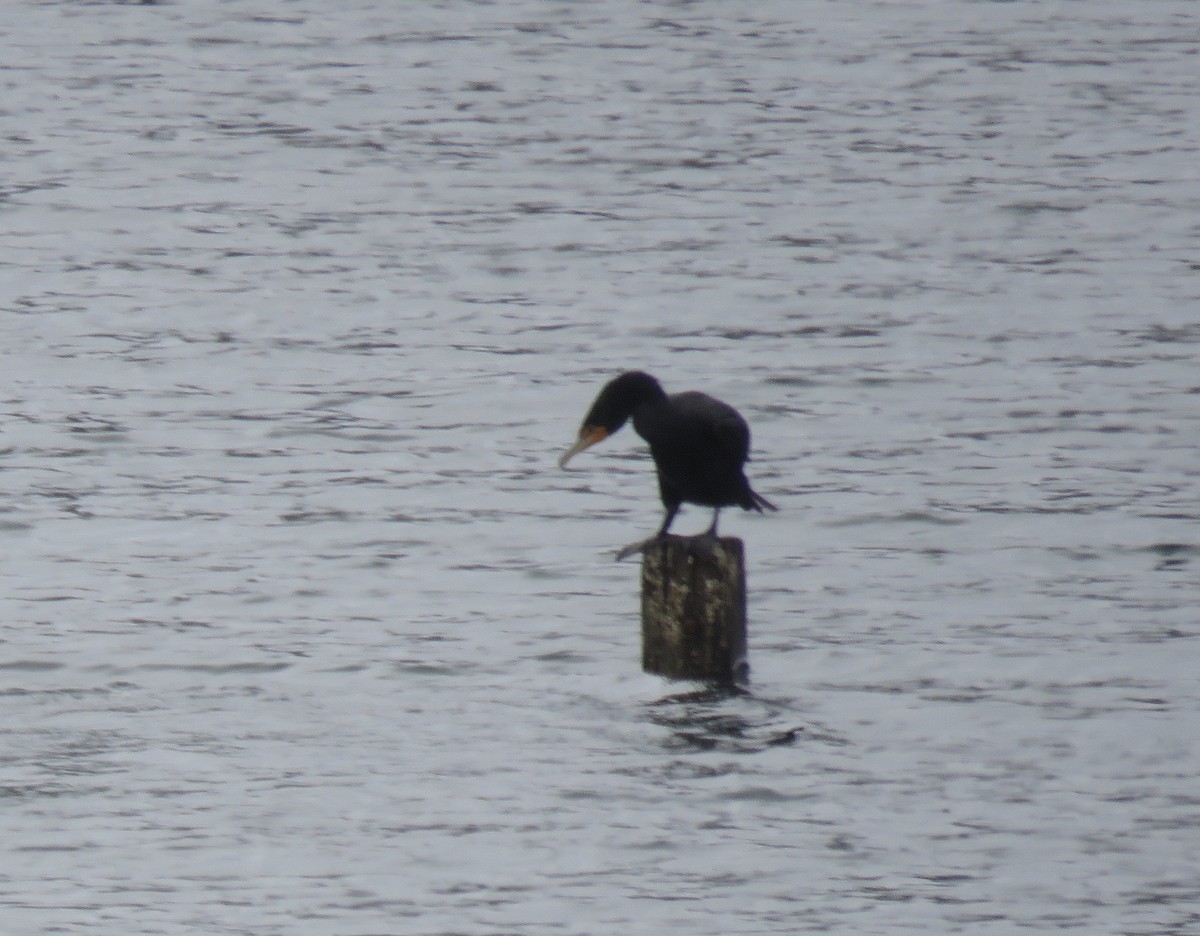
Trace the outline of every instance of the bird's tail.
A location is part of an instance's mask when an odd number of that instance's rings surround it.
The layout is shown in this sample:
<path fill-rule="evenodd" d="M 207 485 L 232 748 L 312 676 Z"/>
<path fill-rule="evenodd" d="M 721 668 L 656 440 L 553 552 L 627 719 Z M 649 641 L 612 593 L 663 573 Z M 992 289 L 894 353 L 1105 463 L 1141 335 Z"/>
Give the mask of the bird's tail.
<path fill-rule="evenodd" d="M 778 511 L 778 508 L 772 503 L 747 486 L 748 496 L 748 501 L 740 505 L 747 509 L 755 510 L 761 513 L 764 509 L 772 511 Z"/>

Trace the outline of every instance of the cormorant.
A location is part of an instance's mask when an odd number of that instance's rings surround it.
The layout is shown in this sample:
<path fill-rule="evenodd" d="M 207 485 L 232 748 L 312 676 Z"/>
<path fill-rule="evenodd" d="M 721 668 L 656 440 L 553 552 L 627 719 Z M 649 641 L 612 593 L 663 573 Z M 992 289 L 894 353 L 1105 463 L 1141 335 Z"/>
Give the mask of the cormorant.
<path fill-rule="evenodd" d="M 563 468 L 574 455 L 615 433 L 632 417 L 635 431 L 649 444 L 666 513 L 656 538 L 621 551 L 622 557 L 665 535 L 683 502 L 715 508 L 712 522 L 704 536 L 716 537 L 720 509 L 729 505 L 757 511 L 778 509 L 752 489 L 742 470 L 750 450 L 750 431 L 745 419 L 732 407 L 704 393 L 693 391 L 667 395 L 657 380 L 645 372 L 631 371 L 616 377 L 601 390 L 584 419 L 577 442 L 560 457 L 559 465 Z"/>

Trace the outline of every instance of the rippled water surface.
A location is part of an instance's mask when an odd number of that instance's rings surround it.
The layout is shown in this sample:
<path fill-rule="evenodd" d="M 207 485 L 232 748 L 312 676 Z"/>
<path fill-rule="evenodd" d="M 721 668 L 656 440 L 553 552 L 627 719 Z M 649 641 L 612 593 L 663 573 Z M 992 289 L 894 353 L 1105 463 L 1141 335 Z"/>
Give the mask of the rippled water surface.
<path fill-rule="evenodd" d="M 1121 933 L 1200 934 L 1200 460 L 1200 11 L 1193 2 L 602 2 L 245 3 L 25 3 L 5 7 L 0 162 L 0 399 L 0 727 L 1 895 L 4 934 L 449 934 Z M 628 430 L 559 471 L 554 463 L 603 380 L 632 365 L 735 403 L 754 425 L 754 485 L 783 508 L 777 515 L 723 517 L 749 553 L 752 686 L 734 697 L 640 674 L 636 562 L 613 563 L 612 550 L 653 530 L 660 512 L 649 459 Z M 708 523 L 694 507 L 676 525 L 686 533 Z"/>

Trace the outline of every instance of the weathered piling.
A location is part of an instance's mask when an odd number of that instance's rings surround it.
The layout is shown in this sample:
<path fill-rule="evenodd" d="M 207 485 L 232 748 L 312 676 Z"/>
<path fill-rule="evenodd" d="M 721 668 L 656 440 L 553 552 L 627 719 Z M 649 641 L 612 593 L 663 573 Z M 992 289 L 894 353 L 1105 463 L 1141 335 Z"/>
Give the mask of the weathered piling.
<path fill-rule="evenodd" d="M 742 684 L 748 680 L 745 581 L 743 542 L 737 538 L 692 538 L 669 536 L 647 545 L 642 556 L 642 608 L 643 670 L 672 678 L 704 680 L 728 684 Z"/>

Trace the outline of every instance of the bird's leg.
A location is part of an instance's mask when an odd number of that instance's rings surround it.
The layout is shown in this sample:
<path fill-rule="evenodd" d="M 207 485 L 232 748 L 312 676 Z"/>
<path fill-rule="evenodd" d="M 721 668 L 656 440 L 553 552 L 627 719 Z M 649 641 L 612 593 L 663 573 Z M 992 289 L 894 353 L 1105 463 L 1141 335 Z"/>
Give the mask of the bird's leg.
<path fill-rule="evenodd" d="M 704 532 L 687 538 L 688 549 L 694 554 L 711 561 L 715 558 L 717 552 L 718 536 L 717 530 L 720 508 L 716 507 L 714 511 L 712 522 Z"/>
<path fill-rule="evenodd" d="M 620 561 L 637 553 L 643 552 L 648 548 L 664 539 L 669 535 L 667 531 L 681 506 L 677 503 L 667 506 L 663 522 L 656 534 L 650 538 L 627 545 L 618 551 L 616 555 L 616 561 Z"/>
<path fill-rule="evenodd" d="M 665 537 L 669 528 L 680 508 L 680 504 L 676 503 L 667 506 L 663 522 L 656 536 L 659 538 Z"/>

